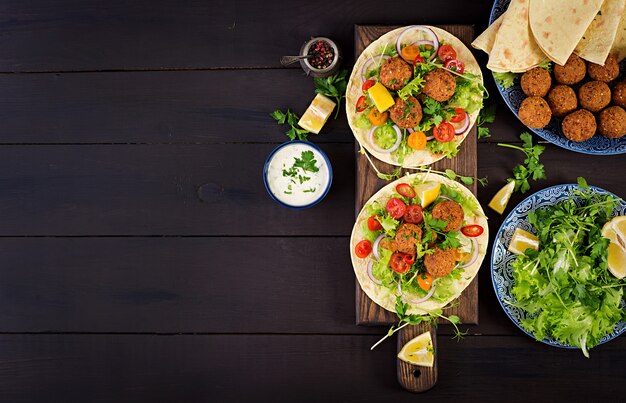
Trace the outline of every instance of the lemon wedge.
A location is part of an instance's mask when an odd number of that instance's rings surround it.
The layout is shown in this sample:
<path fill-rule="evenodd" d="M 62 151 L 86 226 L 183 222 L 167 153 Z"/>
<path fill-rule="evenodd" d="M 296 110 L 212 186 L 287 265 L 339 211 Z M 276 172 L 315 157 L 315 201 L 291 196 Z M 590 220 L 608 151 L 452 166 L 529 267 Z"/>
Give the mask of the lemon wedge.
<path fill-rule="evenodd" d="M 318 134 L 333 111 L 336 105 L 333 101 L 321 94 L 317 94 L 298 122 L 299 126 L 313 133 Z"/>
<path fill-rule="evenodd" d="M 605 224 L 602 229 L 602 236 L 609 239 L 610 243 L 608 249 L 608 267 L 610 272 L 617 278 L 621 279 L 626 276 L 626 216 L 617 216 Z"/>
<path fill-rule="evenodd" d="M 515 186 L 515 182 L 511 181 L 499 190 L 489 203 L 488 206 L 500 214 L 503 213 L 512 194 Z"/>
<path fill-rule="evenodd" d="M 426 183 L 419 184 L 414 187 L 416 194 L 421 202 L 421 207 L 424 208 L 429 205 L 436 200 L 440 193 L 440 189 L 441 185 L 439 182 L 424 182 Z"/>
<path fill-rule="evenodd" d="M 397 355 L 398 358 L 405 362 L 415 365 L 428 367 L 432 367 L 434 363 L 434 350 L 430 332 L 425 332 L 412 339 L 405 344 Z"/>
<path fill-rule="evenodd" d="M 526 249 L 530 248 L 538 250 L 539 244 L 538 238 L 533 234 L 519 228 L 516 228 L 508 248 L 509 251 L 517 255 L 524 253 Z"/>
<path fill-rule="evenodd" d="M 368 89 L 368 93 L 370 97 L 374 103 L 379 112 L 383 112 L 385 111 L 395 104 L 395 102 L 393 98 L 387 89 L 379 82 L 378 82 Z"/>

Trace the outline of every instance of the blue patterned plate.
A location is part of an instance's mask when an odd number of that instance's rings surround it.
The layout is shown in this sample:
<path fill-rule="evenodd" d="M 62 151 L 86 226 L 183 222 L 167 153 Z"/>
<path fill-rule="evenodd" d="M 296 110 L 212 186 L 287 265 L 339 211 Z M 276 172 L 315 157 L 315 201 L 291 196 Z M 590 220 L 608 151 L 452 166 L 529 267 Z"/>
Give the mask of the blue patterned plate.
<path fill-rule="evenodd" d="M 619 139 L 609 139 L 599 134 L 584 142 L 573 142 L 566 138 L 561 132 L 560 124 L 553 118 L 551 122 L 546 128 L 538 129 L 528 128 L 542 138 L 554 144 L 569 150 L 581 153 L 599 155 L 609 155 L 626 153 L 626 136 Z M 513 113 L 519 118 L 518 113 L 519 108 L 522 102 L 526 97 L 521 88 L 519 83 L 506 89 L 496 81 L 496 85 L 504 100 Z M 491 13 L 489 22 L 490 24 L 506 11 L 511 0 L 495 0 Z M 626 69 L 626 59 L 620 63 L 620 67 L 621 77 Z"/>
<path fill-rule="evenodd" d="M 534 338 L 535 337 L 521 326 L 521 320 L 527 317 L 527 313 L 519 308 L 512 306 L 503 301 L 516 301 L 510 292 L 514 281 L 511 264 L 517 256 L 507 250 L 513 234 L 517 227 L 536 234 L 535 230 L 527 220 L 528 212 L 554 205 L 559 201 L 572 195 L 572 191 L 580 188 L 576 185 L 570 184 L 555 186 L 539 191 L 528 197 L 513 209 L 504 221 L 496 235 L 492 249 L 491 268 L 491 276 L 494 289 L 501 306 L 509 318 L 525 333 Z M 609 341 L 626 331 L 626 322 L 622 321 L 617 323 L 615 329 L 600 340 L 599 344 Z M 540 340 L 547 345 L 565 348 L 577 348 L 557 341 L 551 338 Z M 626 215 L 626 203 L 622 199 L 612 215 Z M 616 195 L 602 189 L 590 186 L 595 193 Z M 624 299 L 621 305 L 625 309 L 626 303 Z"/>

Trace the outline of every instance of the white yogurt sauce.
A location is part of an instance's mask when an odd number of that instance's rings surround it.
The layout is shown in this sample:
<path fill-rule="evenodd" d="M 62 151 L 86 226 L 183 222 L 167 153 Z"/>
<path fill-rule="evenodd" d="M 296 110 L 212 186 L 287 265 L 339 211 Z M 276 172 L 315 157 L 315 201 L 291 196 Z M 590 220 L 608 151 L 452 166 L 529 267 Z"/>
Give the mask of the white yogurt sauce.
<path fill-rule="evenodd" d="M 308 145 L 299 143 L 285 145 L 275 153 L 269 163 L 267 174 L 267 178 L 268 186 L 273 195 L 280 201 L 288 205 L 296 207 L 306 206 L 318 200 L 324 193 L 329 182 L 329 169 L 323 156 L 319 151 Z M 296 158 L 301 159 L 304 151 L 310 151 L 314 153 L 315 165 L 319 170 L 316 172 L 305 171 L 301 168 L 296 168 L 291 171 L 295 173 L 295 177 L 284 174 L 284 170 L 289 171 L 294 165 Z"/>

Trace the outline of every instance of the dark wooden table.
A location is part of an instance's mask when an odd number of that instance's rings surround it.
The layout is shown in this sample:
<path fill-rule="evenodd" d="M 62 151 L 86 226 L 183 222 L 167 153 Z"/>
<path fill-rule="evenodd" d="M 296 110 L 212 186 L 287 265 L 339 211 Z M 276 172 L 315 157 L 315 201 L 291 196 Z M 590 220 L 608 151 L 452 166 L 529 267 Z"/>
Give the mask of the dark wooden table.
<path fill-rule="evenodd" d="M 485 401 L 617 400 L 626 392 L 623 376 L 626 359 L 626 338 L 622 337 L 591 351 L 590 360 L 578 353 L 544 346 L 521 333 L 507 318 L 497 302 L 490 282 L 488 258 L 479 273 L 480 322 L 461 343 L 453 340 L 449 326 L 439 328 L 439 385 L 420 397 L 402 391 L 395 378 L 395 341 L 387 342 L 371 353 L 368 347 L 388 329 L 355 326 L 354 277 L 348 253 L 348 239 L 354 219 L 354 140 L 343 115 L 312 140 L 330 155 L 336 177 L 330 193 L 320 205 L 305 211 L 289 211 L 272 202 L 263 189 L 261 170 L 266 155 L 287 138 L 267 114 L 278 107 L 302 112 L 313 97 L 313 82 L 297 68 L 280 68 L 279 56 L 296 53 L 305 39 L 320 34 L 335 38 L 352 64 L 354 24 L 475 24 L 477 32 L 485 28 L 492 2 L 443 1 L 383 2 L 344 1 L 292 2 L 232 1 L 79 1 L 5 0 L 0 6 L 0 401 L 209 401 L 362 402 L 462 399 Z M 533 190 L 586 177 L 590 183 L 626 196 L 625 156 L 598 157 L 579 155 L 548 144 L 544 158 L 549 179 L 533 185 Z M 479 189 L 479 200 L 485 205 L 521 159 L 520 153 L 495 146 L 498 141 L 516 142 L 523 127 L 506 108 L 488 75 L 485 82 L 499 110 L 492 137 L 479 143 L 479 175 L 489 177 L 489 186 Z M 491 234 L 497 230 L 503 218 L 489 211 Z M 487 59 L 476 53 L 482 66 Z M 515 194 L 512 205 L 523 198 Z"/>

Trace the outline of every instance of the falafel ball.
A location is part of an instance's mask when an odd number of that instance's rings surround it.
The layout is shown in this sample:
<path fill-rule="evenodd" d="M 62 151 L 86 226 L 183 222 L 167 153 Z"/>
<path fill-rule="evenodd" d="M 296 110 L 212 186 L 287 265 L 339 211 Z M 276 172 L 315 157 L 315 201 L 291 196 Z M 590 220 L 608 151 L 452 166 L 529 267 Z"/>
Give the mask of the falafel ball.
<path fill-rule="evenodd" d="M 599 130 L 606 138 L 620 138 L 626 135 L 626 112 L 621 106 L 611 106 L 602 111 L 599 116 Z"/>
<path fill-rule="evenodd" d="M 572 88 L 566 85 L 558 84 L 548 93 L 547 101 L 554 116 L 558 117 L 562 117 L 576 110 L 578 103 L 576 94 Z"/>
<path fill-rule="evenodd" d="M 619 73 L 619 65 L 617 59 L 615 55 L 609 55 L 605 61 L 604 66 L 590 62 L 587 67 L 587 71 L 589 75 L 592 79 L 608 83 L 618 77 Z"/>
<path fill-rule="evenodd" d="M 548 125 L 552 116 L 551 110 L 548 104 L 543 98 L 537 97 L 527 97 L 522 103 L 518 112 L 520 120 L 527 126 L 531 128 L 542 128 Z"/>
<path fill-rule="evenodd" d="M 454 95 L 456 88 L 456 82 L 454 76 L 446 70 L 440 69 L 435 69 L 424 76 L 425 81 L 422 92 L 437 101 L 442 102 L 449 100 Z"/>
<path fill-rule="evenodd" d="M 456 231 L 460 229 L 463 223 L 464 217 L 464 211 L 460 204 L 452 200 L 445 200 L 433 206 L 432 213 L 432 217 L 436 219 L 446 221 L 447 225 L 441 230 L 444 232 Z"/>
<path fill-rule="evenodd" d="M 450 274 L 455 268 L 457 261 L 457 256 L 456 249 L 445 249 L 435 248 L 434 253 L 425 255 L 424 260 L 424 264 L 426 271 L 434 277 L 444 277 Z"/>
<path fill-rule="evenodd" d="M 581 107 L 593 112 L 598 112 L 608 105 L 611 100 L 611 93 L 610 89 L 606 83 L 601 81 L 591 81 L 582 85 L 579 90 L 578 96 Z"/>
<path fill-rule="evenodd" d="M 422 108 L 418 100 L 414 96 L 409 96 L 406 100 L 402 100 L 399 96 L 396 100 L 394 105 L 389 110 L 391 119 L 398 127 L 407 129 L 416 127 L 423 117 Z"/>
<path fill-rule="evenodd" d="M 408 81 L 412 78 L 413 70 L 411 66 L 399 57 L 393 57 L 388 59 L 381 65 L 380 72 L 380 82 L 386 87 L 391 90 L 396 91 L 404 87 Z"/>
<path fill-rule="evenodd" d="M 422 237 L 422 232 L 421 228 L 414 224 L 406 223 L 402 223 L 398 228 L 396 232 L 395 241 L 395 246 L 397 251 L 408 254 L 416 254 L 416 244 L 420 242 Z"/>
<path fill-rule="evenodd" d="M 626 81 L 623 81 L 618 83 L 613 87 L 612 94 L 612 99 L 613 103 L 624 108 L 626 108 Z"/>
<path fill-rule="evenodd" d="M 521 87 L 524 93 L 528 96 L 544 97 L 550 89 L 552 81 L 549 72 L 545 69 L 540 67 L 536 67 L 524 73 L 521 78 Z"/>
<path fill-rule="evenodd" d="M 597 129 L 595 117 L 592 113 L 584 109 L 580 109 L 566 116 L 563 120 L 561 125 L 563 134 L 572 141 L 577 142 L 582 142 L 592 138 Z"/>
<path fill-rule="evenodd" d="M 579 82 L 585 77 L 586 71 L 586 67 L 585 63 L 581 58 L 576 55 L 572 53 L 563 67 L 557 64 L 554 65 L 554 74 L 556 81 L 562 84 L 570 85 L 575 84 Z"/>

